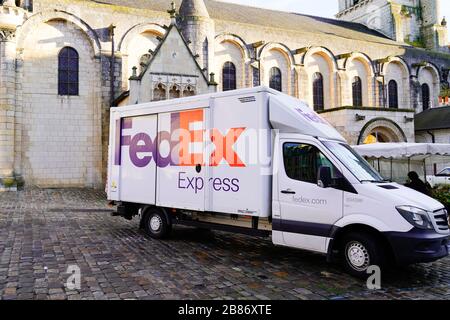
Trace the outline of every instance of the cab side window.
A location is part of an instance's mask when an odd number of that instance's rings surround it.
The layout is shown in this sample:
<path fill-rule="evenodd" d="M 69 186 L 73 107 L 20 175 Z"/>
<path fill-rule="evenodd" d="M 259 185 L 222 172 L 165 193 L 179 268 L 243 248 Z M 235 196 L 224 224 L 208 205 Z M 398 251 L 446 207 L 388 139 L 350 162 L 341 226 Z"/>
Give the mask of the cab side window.
<path fill-rule="evenodd" d="M 295 143 L 285 143 L 283 147 L 283 153 L 285 170 L 288 177 L 294 180 L 310 183 L 317 184 L 317 179 L 318 169 L 322 166 L 327 166 L 331 168 L 333 181 L 333 186 L 337 187 L 342 176 L 342 175 L 337 169 L 325 156 L 317 147 L 311 145 Z"/>

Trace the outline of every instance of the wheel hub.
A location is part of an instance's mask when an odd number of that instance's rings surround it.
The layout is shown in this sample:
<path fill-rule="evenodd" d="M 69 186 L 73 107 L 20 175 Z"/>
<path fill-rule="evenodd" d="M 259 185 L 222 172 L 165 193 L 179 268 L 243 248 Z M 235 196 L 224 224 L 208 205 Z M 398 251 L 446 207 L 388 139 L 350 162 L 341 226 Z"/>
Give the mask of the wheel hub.
<path fill-rule="evenodd" d="M 363 271 L 367 269 L 367 268 L 370 264 L 370 259 L 369 254 L 365 246 L 358 242 L 352 242 L 347 245 L 346 256 L 347 259 L 353 268 L 358 271 Z"/>
<path fill-rule="evenodd" d="M 151 230 L 156 232 L 160 230 L 162 223 L 162 221 L 160 217 L 158 216 L 153 216 L 150 220 L 150 226 Z"/>

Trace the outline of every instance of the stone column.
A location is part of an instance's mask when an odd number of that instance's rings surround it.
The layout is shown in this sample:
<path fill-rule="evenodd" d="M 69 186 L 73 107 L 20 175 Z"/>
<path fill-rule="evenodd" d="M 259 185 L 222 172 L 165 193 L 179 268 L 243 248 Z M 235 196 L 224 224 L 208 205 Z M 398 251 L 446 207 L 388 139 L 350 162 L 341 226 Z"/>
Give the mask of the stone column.
<path fill-rule="evenodd" d="M 368 103 L 367 107 L 375 107 L 377 106 L 376 93 L 376 81 L 373 75 L 369 74 L 367 77 L 367 84 L 368 90 L 367 94 L 368 98 Z"/>
<path fill-rule="evenodd" d="M 7 186 L 15 180 L 14 164 L 15 152 L 15 110 L 16 94 L 15 63 L 16 45 L 13 31 L 0 30 L 0 35 L 0 121 L 0 185 Z"/>
<path fill-rule="evenodd" d="M 336 73 L 339 75 L 340 79 L 340 85 L 341 97 L 340 101 L 338 103 L 337 107 L 342 106 L 351 106 L 353 105 L 352 94 L 352 87 L 350 81 L 346 72 L 341 70 Z"/>

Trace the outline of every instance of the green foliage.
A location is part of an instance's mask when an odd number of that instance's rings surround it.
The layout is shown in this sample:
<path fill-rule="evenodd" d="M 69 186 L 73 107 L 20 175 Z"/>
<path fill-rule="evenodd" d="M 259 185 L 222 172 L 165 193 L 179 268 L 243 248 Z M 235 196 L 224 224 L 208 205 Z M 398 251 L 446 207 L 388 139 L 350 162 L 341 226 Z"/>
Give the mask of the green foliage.
<path fill-rule="evenodd" d="M 441 88 L 440 96 L 443 97 L 449 97 L 450 95 L 450 88 Z"/>
<path fill-rule="evenodd" d="M 5 178 L 1 181 L 3 185 L 6 188 L 11 188 L 15 186 L 16 186 L 16 182 L 14 178 Z"/>
<path fill-rule="evenodd" d="M 405 43 L 406 43 L 412 46 L 419 48 L 426 48 L 425 42 L 422 37 L 417 37 L 415 40 L 411 41 L 408 35 L 408 37 L 404 39 Z"/>
<path fill-rule="evenodd" d="M 438 185 L 433 191 L 433 197 L 438 201 L 442 203 L 448 209 L 450 209 L 450 185 Z"/>
<path fill-rule="evenodd" d="M 411 13 L 408 7 L 404 5 L 402 5 L 400 13 L 404 16 L 407 17 L 411 17 Z"/>

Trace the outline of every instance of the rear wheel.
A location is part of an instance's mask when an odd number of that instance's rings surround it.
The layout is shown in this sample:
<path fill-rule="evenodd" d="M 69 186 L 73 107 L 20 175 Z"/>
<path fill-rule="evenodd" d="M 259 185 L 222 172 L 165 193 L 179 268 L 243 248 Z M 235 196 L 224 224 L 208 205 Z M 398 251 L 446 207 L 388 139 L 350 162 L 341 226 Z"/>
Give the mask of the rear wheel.
<path fill-rule="evenodd" d="M 155 209 L 150 209 L 145 215 L 143 219 L 143 225 L 146 232 L 150 237 L 157 239 L 161 239 L 167 237 L 171 231 L 171 225 L 168 220 L 165 214 L 161 210 Z"/>
<path fill-rule="evenodd" d="M 364 278 L 368 277 L 367 271 L 370 266 L 379 266 L 382 270 L 385 266 L 386 259 L 382 244 L 374 235 L 356 232 L 352 232 L 344 236 L 342 243 L 341 250 L 342 262 L 347 272 L 352 275 L 359 278 Z"/>

